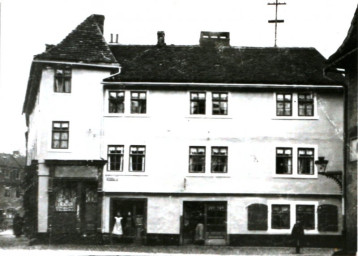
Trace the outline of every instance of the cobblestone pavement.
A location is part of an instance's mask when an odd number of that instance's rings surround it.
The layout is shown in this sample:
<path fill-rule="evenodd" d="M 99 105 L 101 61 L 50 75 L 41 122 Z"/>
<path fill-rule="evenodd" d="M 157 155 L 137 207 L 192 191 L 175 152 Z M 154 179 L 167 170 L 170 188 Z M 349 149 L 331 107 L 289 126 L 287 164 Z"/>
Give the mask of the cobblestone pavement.
<path fill-rule="evenodd" d="M 73 245 L 69 244 L 63 245 L 44 245 L 46 244 L 29 246 L 27 239 L 23 237 L 17 238 L 13 236 L 11 231 L 8 231 L 0 233 L 0 255 L 7 255 L 11 256 L 22 255 L 44 255 L 48 256 L 67 255 L 154 255 L 158 256 L 171 255 L 179 256 L 196 255 L 280 255 L 295 255 L 295 249 L 291 247 L 248 247 L 220 246 L 152 246 L 130 245 Z M 300 255 L 310 255 L 314 256 L 323 255 L 325 256 L 332 255 L 335 249 L 329 248 L 303 248 Z"/>

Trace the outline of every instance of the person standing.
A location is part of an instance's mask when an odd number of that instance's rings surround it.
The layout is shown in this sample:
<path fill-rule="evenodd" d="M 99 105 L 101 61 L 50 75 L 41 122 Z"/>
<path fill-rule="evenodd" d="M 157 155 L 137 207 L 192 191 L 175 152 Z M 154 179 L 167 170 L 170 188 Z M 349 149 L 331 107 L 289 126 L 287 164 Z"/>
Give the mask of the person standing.
<path fill-rule="evenodd" d="M 292 232 L 291 234 L 295 244 L 296 248 L 296 253 L 299 254 L 300 252 L 300 250 L 304 236 L 304 229 L 302 224 L 301 221 L 298 220 L 295 224 L 292 230 Z"/>
<path fill-rule="evenodd" d="M 120 212 L 118 211 L 116 215 L 115 217 L 114 215 L 115 221 L 112 231 L 111 236 L 111 245 L 113 242 L 113 235 L 120 239 L 121 238 L 123 234 L 122 223 L 121 224 L 122 218 Z"/>
<path fill-rule="evenodd" d="M 20 217 L 19 213 L 16 213 L 14 218 L 13 221 L 13 230 L 14 234 L 17 238 L 21 236 L 22 232 L 23 221 L 22 220 L 21 215 Z"/>

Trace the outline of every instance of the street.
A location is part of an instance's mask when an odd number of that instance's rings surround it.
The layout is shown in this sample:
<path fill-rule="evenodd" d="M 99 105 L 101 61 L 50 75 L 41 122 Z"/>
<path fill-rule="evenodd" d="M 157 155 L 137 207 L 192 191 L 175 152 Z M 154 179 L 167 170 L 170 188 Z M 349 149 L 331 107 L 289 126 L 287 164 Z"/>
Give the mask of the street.
<path fill-rule="evenodd" d="M 47 244 L 28 246 L 28 239 L 24 237 L 17 238 L 12 234 L 12 230 L 8 230 L 0 233 L 0 256 L 5 254 L 13 256 L 18 255 L 66 255 L 150 255 L 154 254 L 158 256 L 170 255 L 175 254 L 176 256 L 187 255 L 295 255 L 295 251 L 293 247 L 244 247 L 222 246 L 150 246 L 123 244 L 113 245 L 77 245 L 73 244 L 49 245 Z M 330 255 L 334 252 L 334 248 L 303 248 L 301 255 Z"/>

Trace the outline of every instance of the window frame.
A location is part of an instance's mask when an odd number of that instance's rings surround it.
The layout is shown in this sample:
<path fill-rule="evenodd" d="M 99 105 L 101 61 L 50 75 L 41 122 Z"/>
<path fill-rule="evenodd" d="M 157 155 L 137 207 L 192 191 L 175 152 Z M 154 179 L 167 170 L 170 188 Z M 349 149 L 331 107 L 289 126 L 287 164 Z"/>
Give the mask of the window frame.
<path fill-rule="evenodd" d="M 52 135 L 51 148 L 54 149 L 69 149 L 69 130 L 70 122 L 68 121 L 52 121 Z M 63 147 L 59 146 L 60 147 L 55 147 L 54 144 L 55 141 L 59 141 L 59 144 L 60 146 L 62 141 L 67 141 L 67 147 Z M 60 138 L 59 140 L 55 140 L 54 137 L 55 132 L 60 133 L 59 138 Z M 67 132 L 67 139 L 62 139 L 62 134 L 66 134 Z M 61 127 L 55 127 L 56 122 L 57 123 L 60 124 Z M 63 124 L 67 124 L 67 127 L 63 127 L 62 126 Z M 61 129 L 63 128 L 63 130 Z"/>
<path fill-rule="evenodd" d="M 9 187 L 5 187 L 4 190 L 4 197 L 11 197 L 11 188 Z"/>
<path fill-rule="evenodd" d="M 118 91 L 110 90 L 108 92 L 108 113 L 111 114 L 124 114 L 125 112 L 125 97 L 125 91 L 123 90 Z M 111 105 L 115 105 L 115 107 L 114 108 L 118 111 L 111 111 L 113 107 L 111 109 Z M 111 99 L 111 95 L 112 93 L 116 94 L 116 97 Z M 122 105 L 122 111 L 119 111 L 121 108 L 118 106 Z M 119 94 L 123 94 L 123 97 L 119 97 Z M 123 100 L 118 100 L 121 98 L 123 98 Z"/>
<path fill-rule="evenodd" d="M 200 115 L 206 115 L 207 109 L 206 105 L 207 103 L 207 92 L 205 91 L 192 91 L 189 93 L 190 101 L 190 115 L 195 115 L 193 116 Z M 194 113 L 194 108 L 193 103 L 198 103 L 198 109 L 198 113 Z M 202 106 L 200 105 L 200 101 L 203 106 L 203 113 L 202 114 L 199 110 L 202 109 Z M 204 100 L 200 99 L 200 94 L 203 94 L 204 96 Z M 197 94 L 197 99 L 193 99 L 193 94 Z"/>
<path fill-rule="evenodd" d="M 296 211 L 296 223 L 299 219 L 303 225 L 304 230 L 315 230 L 316 224 L 315 216 L 316 214 L 316 206 L 313 204 L 303 204 L 297 203 L 296 205 L 295 203 Z M 311 224 L 314 226 L 308 226 L 307 228 L 307 225 L 304 220 L 305 220 L 305 216 L 303 216 L 299 217 L 299 207 L 304 207 L 302 208 L 308 207 L 312 207 L 313 209 L 313 211 L 308 213 L 307 211 L 304 211 L 300 213 L 304 215 L 312 214 L 312 220 L 310 221 L 314 222 Z"/>
<path fill-rule="evenodd" d="M 224 174 L 228 173 L 228 147 L 226 146 L 212 146 L 211 149 L 211 173 L 218 174 Z M 214 171 L 214 158 L 221 159 L 225 159 L 225 161 L 224 165 L 221 163 L 218 165 L 216 166 L 224 166 L 224 171 Z M 226 150 L 225 155 L 214 155 L 214 149 L 218 149 L 221 154 L 221 150 Z"/>
<path fill-rule="evenodd" d="M 206 173 L 206 146 L 189 146 L 189 163 L 188 167 L 190 175 L 191 174 L 197 174 Z M 202 167 L 202 171 L 193 171 L 192 165 L 193 166 L 198 166 L 197 162 L 201 162 Z M 196 149 L 198 153 L 199 151 L 199 149 L 204 149 L 204 153 L 202 154 L 193 155 L 192 153 L 192 149 Z M 203 160 L 197 161 L 198 160 L 193 161 L 191 160 L 195 158 L 203 158 Z"/>
<path fill-rule="evenodd" d="M 147 114 L 147 94 L 148 96 L 147 91 L 130 91 L 130 114 L 133 114 L 138 115 L 136 114 L 142 115 Z M 140 109 L 142 108 L 138 107 L 143 105 L 139 104 L 144 102 L 144 111 L 143 113 L 142 110 L 141 111 L 142 112 L 133 112 L 134 109 L 133 102 L 136 101 L 138 102 L 138 105 L 137 108 Z M 133 95 L 134 93 L 138 93 L 138 99 L 133 99 Z M 140 96 L 143 92 L 145 95 L 145 99 L 140 99 Z"/>
<path fill-rule="evenodd" d="M 229 93 L 227 92 L 217 92 L 213 91 L 212 93 L 211 91 L 211 105 L 212 109 L 211 110 L 211 114 L 214 116 L 227 116 L 228 114 L 228 103 Z M 226 103 L 225 112 L 223 113 L 214 113 L 214 102 L 218 102 L 220 106 L 220 103 Z M 219 99 L 214 99 L 214 94 L 219 94 Z M 227 95 L 226 96 L 226 99 L 222 99 L 221 96 L 223 94 Z M 219 110 L 221 110 L 221 108 L 219 105 Z"/>
<path fill-rule="evenodd" d="M 72 87 L 72 68 L 70 67 L 63 67 L 59 68 L 55 68 L 54 71 L 54 90 L 53 88 L 54 93 L 71 93 Z M 69 80 L 68 91 L 66 89 L 66 80 Z M 61 84 L 63 85 L 58 86 L 56 82 L 60 79 Z M 60 74 L 56 71 L 59 71 L 62 70 L 62 74 Z M 61 88 L 62 88 L 62 90 L 58 89 Z M 66 72 L 67 70 L 67 74 Z"/>
<path fill-rule="evenodd" d="M 308 148 L 298 147 L 297 150 L 297 175 L 314 175 L 315 173 L 315 163 L 314 165 L 315 157 L 315 149 L 313 148 Z M 308 160 L 306 159 L 310 160 L 312 167 L 312 173 L 300 173 L 300 160 Z M 303 151 L 307 151 L 312 150 L 312 154 L 311 156 L 306 153 L 305 155 L 301 156 L 300 155 L 300 150 Z"/>
<path fill-rule="evenodd" d="M 312 117 L 315 115 L 314 104 L 314 93 L 312 92 L 307 92 L 301 93 L 303 92 L 298 92 L 297 95 L 297 115 L 300 117 Z M 307 114 L 307 106 L 308 106 L 311 105 L 312 107 L 312 113 L 311 115 Z M 304 113 L 302 116 L 300 113 L 300 104 L 303 104 L 304 106 Z M 300 95 L 304 95 L 305 99 L 300 99 Z M 307 99 L 307 95 L 308 97 L 309 95 L 313 98 L 310 99 Z"/>
<path fill-rule="evenodd" d="M 293 113 L 293 93 L 278 92 L 277 94 L 276 92 L 276 98 L 275 96 L 276 102 L 276 116 L 279 117 L 292 117 Z M 278 106 L 279 102 L 282 102 L 283 104 L 283 109 L 282 107 L 283 113 L 282 115 L 279 115 L 278 110 L 279 109 Z M 288 115 L 285 114 L 286 110 L 286 103 L 290 103 L 290 111 Z M 283 95 L 283 100 L 281 101 L 278 100 L 278 97 L 279 95 Z M 286 95 L 290 95 L 290 100 L 286 100 Z"/>
<path fill-rule="evenodd" d="M 125 150 L 124 145 L 107 145 L 107 171 L 112 172 L 123 172 L 124 168 L 124 158 Z M 113 156 L 120 156 L 120 158 L 119 169 L 112 169 L 111 166 L 112 163 L 111 158 Z M 110 149 L 111 147 L 120 148 L 122 149 L 122 153 L 110 153 Z M 117 163 L 117 161 L 114 162 Z"/>
<path fill-rule="evenodd" d="M 144 145 L 130 145 L 129 150 L 129 172 L 134 173 L 138 173 L 145 172 L 145 168 L 146 154 L 146 146 Z M 135 156 L 142 156 L 142 170 L 133 170 L 133 158 L 131 158 Z M 136 153 L 132 153 L 132 148 L 137 148 L 137 152 L 139 148 L 144 148 L 144 150 L 142 154 Z M 138 165 L 138 163 L 135 164 Z"/>
<path fill-rule="evenodd" d="M 293 173 L 293 148 L 291 147 L 276 147 L 275 153 L 276 157 L 275 159 L 276 163 L 275 172 L 276 175 L 292 175 Z M 285 159 L 287 159 L 291 161 L 291 164 L 287 166 L 291 167 L 289 168 L 291 169 L 287 171 L 289 172 L 283 173 L 278 173 L 278 158 Z M 290 150 L 291 152 L 290 156 L 282 156 L 278 156 L 278 150 L 283 150 L 284 152 L 284 154 L 282 155 L 285 155 L 286 150 Z"/>
<path fill-rule="evenodd" d="M 286 203 L 282 202 L 283 203 L 277 204 L 279 203 L 271 204 L 271 229 L 274 230 L 290 230 L 291 228 L 291 205 L 290 203 Z M 287 226 L 280 226 L 278 227 L 274 226 L 274 207 L 279 207 L 277 206 L 283 207 L 287 207 L 288 205 L 288 213 L 285 213 L 285 215 L 288 215 L 288 222 Z M 283 215 L 283 213 L 279 213 L 279 216 Z M 283 222 L 282 220 L 281 222 Z"/>

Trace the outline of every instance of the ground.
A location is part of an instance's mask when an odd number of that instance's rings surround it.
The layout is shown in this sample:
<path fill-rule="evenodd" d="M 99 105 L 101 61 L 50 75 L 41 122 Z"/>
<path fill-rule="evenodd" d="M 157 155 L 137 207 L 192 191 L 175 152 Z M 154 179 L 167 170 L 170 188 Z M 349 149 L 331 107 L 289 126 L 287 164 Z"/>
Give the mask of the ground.
<path fill-rule="evenodd" d="M 136 255 L 149 255 L 154 254 L 157 256 L 172 255 L 176 256 L 199 255 L 269 255 L 295 255 L 295 249 L 292 247 L 245 247 L 221 246 L 150 246 L 128 245 L 74 245 L 70 244 L 64 245 L 50 245 L 46 244 L 29 246 L 28 244 L 29 240 L 24 237 L 17 238 L 12 234 L 12 230 L 8 230 L 0 233 L 0 255 L 9 255 L 13 256 L 18 255 L 56 255 Z M 334 252 L 334 248 L 303 248 L 301 255 L 330 255 Z"/>

